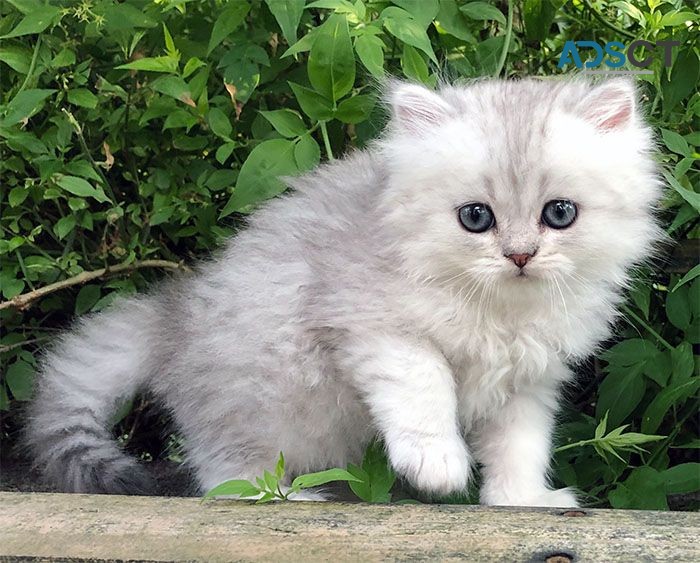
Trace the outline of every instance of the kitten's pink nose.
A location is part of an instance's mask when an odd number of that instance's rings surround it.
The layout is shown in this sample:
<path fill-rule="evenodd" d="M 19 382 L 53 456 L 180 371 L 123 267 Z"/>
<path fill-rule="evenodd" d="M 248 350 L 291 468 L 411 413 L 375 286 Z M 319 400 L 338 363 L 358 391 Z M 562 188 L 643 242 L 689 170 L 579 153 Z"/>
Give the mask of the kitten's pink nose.
<path fill-rule="evenodd" d="M 527 263 L 532 256 L 532 254 L 525 253 L 523 254 L 510 254 L 506 256 L 513 261 L 519 268 L 523 268 Z"/>

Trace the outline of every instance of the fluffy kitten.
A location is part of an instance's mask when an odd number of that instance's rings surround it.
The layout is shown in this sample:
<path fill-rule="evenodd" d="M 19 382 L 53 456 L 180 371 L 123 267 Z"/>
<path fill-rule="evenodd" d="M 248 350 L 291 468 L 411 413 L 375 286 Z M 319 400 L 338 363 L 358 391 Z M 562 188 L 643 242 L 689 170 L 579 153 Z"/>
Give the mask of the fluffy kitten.
<path fill-rule="evenodd" d="M 144 490 L 147 473 L 111 440 L 109 422 L 119 402 L 147 388 L 171 411 L 185 441 L 188 459 L 202 492 L 229 478 L 250 479 L 273 467 L 279 451 L 284 451 L 291 474 L 359 462 L 364 445 L 377 433 L 384 439 L 392 467 L 428 495 L 464 490 L 475 462 L 483 471 L 482 503 L 500 505 L 574 506 L 572 492 L 550 490 L 547 479 L 552 427 L 561 384 L 571 377 L 566 364 L 585 359 L 609 333 L 629 268 L 646 258 L 658 233 L 651 210 L 661 191 L 650 155 L 652 136 L 638 115 L 633 84 L 617 80 L 595 85 L 580 81 L 485 81 L 431 92 L 417 85 L 395 84 L 388 94 L 393 116 L 384 137 L 367 151 L 357 152 L 291 182 L 294 192 L 265 204 L 215 260 L 201 265 L 196 276 L 170 281 L 152 294 L 124 299 L 108 311 L 83 318 L 45 357 L 28 427 L 29 442 L 38 464 L 63 491 L 128 492 Z"/>

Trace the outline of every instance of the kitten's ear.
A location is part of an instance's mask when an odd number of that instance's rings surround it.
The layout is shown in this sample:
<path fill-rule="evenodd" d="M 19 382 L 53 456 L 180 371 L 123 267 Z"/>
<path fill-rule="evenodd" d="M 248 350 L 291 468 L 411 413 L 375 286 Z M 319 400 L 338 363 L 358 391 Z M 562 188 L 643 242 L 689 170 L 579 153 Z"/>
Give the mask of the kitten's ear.
<path fill-rule="evenodd" d="M 614 79 L 606 82 L 592 90 L 581 102 L 579 112 L 600 131 L 605 132 L 623 129 L 633 121 L 636 107 L 636 91 L 633 81 L 624 79 Z"/>
<path fill-rule="evenodd" d="M 450 116 L 453 112 L 453 108 L 437 94 L 419 85 L 398 82 L 390 86 L 389 97 L 394 123 L 402 129 L 415 133 L 421 133 L 426 127 L 440 123 Z"/>

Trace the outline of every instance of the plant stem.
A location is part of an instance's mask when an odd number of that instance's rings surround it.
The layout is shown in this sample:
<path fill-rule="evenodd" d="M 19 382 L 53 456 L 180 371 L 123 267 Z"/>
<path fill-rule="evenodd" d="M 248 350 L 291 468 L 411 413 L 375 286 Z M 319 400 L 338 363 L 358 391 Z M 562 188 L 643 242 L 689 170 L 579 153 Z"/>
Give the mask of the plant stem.
<path fill-rule="evenodd" d="M 577 442 L 558 447 L 553 450 L 554 453 L 558 453 L 563 451 L 577 447 L 581 447 L 584 446 L 589 445 L 597 441 L 595 438 L 593 439 L 584 440 Z"/>
<path fill-rule="evenodd" d="M 28 84 L 34 72 L 35 67 L 38 56 L 41 40 L 42 35 L 38 35 L 37 39 L 28 71 L 27 75 L 25 78 L 16 95 L 23 91 Z"/>
<path fill-rule="evenodd" d="M 325 121 L 321 121 L 320 126 L 324 143 L 325 149 L 329 160 L 334 160 L 334 157 L 332 151 Z"/>
<path fill-rule="evenodd" d="M 632 33 L 622 29 L 609 22 L 600 14 L 592 7 L 589 0 L 583 0 L 583 3 L 586 7 L 596 19 L 606 27 L 611 30 L 624 36 L 633 39 L 637 37 Z"/>
<path fill-rule="evenodd" d="M 675 348 L 657 332 L 645 321 L 630 309 L 627 305 L 623 305 L 621 308 L 624 312 L 635 320 L 661 343 L 665 347 L 671 351 Z"/>
<path fill-rule="evenodd" d="M 111 185 L 105 175 L 92 157 L 84 137 L 81 126 L 72 114 L 72 113 L 64 108 L 62 111 L 67 115 L 69 121 L 75 130 L 83 153 L 96 172 L 100 177 L 105 186 L 114 205 L 119 204 L 115 193 Z"/>
<path fill-rule="evenodd" d="M 512 0 L 508 0 L 507 29 L 506 27 L 505 41 L 494 76 L 498 77 L 501 73 L 505 65 L 512 34 L 513 18 L 513 4 Z"/>
<path fill-rule="evenodd" d="M 174 270 L 190 270 L 182 263 L 177 263 L 165 260 L 159 260 L 153 259 L 119 264 L 111 267 L 107 267 L 93 271 L 85 271 L 73 277 L 53 283 L 30 292 L 16 296 L 6 301 L 0 302 L 0 310 L 12 308 L 20 310 L 26 309 L 35 301 L 47 295 L 63 289 L 77 285 L 81 285 L 88 282 L 105 276 L 127 272 L 142 268 L 162 268 Z"/>

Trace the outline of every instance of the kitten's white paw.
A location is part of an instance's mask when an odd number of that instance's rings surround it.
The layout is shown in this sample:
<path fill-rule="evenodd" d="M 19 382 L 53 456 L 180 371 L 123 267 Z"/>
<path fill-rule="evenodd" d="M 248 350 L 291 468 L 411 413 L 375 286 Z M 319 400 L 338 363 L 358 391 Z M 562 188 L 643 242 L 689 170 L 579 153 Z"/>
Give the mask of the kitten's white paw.
<path fill-rule="evenodd" d="M 480 502 L 485 505 L 498 506 L 520 506 L 543 507 L 568 508 L 578 508 L 579 504 L 575 494 L 571 489 L 547 490 L 542 491 L 533 495 L 510 494 L 504 491 L 492 491 L 482 489 Z"/>
<path fill-rule="evenodd" d="M 556 490 L 549 490 L 533 499 L 531 506 L 547 507 L 566 508 L 578 508 L 579 504 L 575 494 L 571 489 L 560 489 Z"/>
<path fill-rule="evenodd" d="M 465 444 L 461 438 L 456 436 L 435 438 L 415 437 L 399 438 L 388 443 L 388 451 L 391 464 L 398 473 L 406 477 L 416 488 L 427 493 L 438 495 L 444 495 L 464 490 L 467 485 L 470 473 L 470 457 Z"/>

